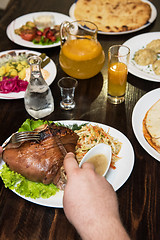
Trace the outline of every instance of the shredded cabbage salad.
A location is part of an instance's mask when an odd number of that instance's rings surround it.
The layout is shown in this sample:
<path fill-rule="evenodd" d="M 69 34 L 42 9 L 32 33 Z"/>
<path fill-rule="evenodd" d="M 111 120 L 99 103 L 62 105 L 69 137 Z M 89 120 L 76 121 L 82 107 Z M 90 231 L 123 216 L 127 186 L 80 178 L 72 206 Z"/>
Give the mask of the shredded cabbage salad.
<path fill-rule="evenodd" d="M 120 158 L 118 155 L 119 152 L 121 148 L 122 143 L 118 141 L 118 140 L 114 138 L 109 134 L 109 129 L 108 132 L 106 132 L 100 127 L 97 125 L 94 126 L 90 124 L 83 126 L 80 130 L 74 131 L 78 134 L 79 138 L 77 142 L 76 151 L 75 150 L 76 157 L 78 162 L 80 162 L 84 156 L 91 148 L 100 143 L 104 143 L 111 146 L 112 150 L 112 156 L 111 163 L 110 168 L 111 166 L 114 170 L 116 168 L 115 166 L 116 160 L 117 162 Z"/>

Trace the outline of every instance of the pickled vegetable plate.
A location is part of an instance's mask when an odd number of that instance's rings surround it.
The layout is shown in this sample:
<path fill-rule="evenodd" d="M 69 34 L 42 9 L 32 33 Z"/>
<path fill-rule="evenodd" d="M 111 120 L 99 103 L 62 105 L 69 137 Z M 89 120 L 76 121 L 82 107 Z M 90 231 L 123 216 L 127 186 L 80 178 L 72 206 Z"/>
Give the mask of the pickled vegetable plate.
<path fill-rule="evenodd" d="M 43 68 L 49 72 L 49 76 L 46 80 L 47 84 L 49 85 L 53 82 L 55 78 L 57 73 L 57 69 L 55 64 L 50 58 L 50 62 Z M 0 52 L 0 58 L 4 57 L 4 59 L 6 55 L 6 58 L 8 54 L 12 52 L 17 56 L 23 53 L 30 54 L 38 55 L 38 57 L 41 53 L 40 52 L 25 50 L 10 50 L 8 51 Z M 19 99 L 24 98 L 24 93 L 26 92 L 22 91 L 18 93 L 16 93 L 14 92 L 6 94 L 0 93 L 0 99 L 9 99 L 7 100 L 14 99 Z M 46 58 L 48 58 L 47 55 Z"/>

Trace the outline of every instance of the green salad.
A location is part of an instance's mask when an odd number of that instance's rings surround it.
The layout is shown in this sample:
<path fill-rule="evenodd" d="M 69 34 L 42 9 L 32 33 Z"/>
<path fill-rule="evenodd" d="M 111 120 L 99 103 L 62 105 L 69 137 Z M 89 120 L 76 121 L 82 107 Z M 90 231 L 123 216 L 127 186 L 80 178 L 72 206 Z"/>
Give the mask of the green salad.
<path fill-rule="evenodd" d="M 5 187 L 15 191 L 21 195 L 24 195 L 22 196 L 33 198 L 33 199 L 42 197 L 43 198 L 48 198 L 56 194 L 59 190 L 54 184 L 52 184 L 46 185 L 42 183 L 34 182 L 28 180 L 24 177 L 22 175 L 10 170 L 5 163 L 0 171 L 0 175 L 4 183 Z M 18 131 L 31 131 L 40 126 L 43 124 L 47 123 L 47 121 L 39 120 L 35 121 L 32 119 L 27 119 L 21 126 Z"/>

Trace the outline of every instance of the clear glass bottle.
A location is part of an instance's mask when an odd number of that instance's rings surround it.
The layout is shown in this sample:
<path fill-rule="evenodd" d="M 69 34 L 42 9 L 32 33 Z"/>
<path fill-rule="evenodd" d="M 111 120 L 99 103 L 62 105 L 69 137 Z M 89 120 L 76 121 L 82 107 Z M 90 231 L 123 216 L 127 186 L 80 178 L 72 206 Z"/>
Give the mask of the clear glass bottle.
<path fill-rule="evenodd" d="M 37 56 L 33 56 L 28 59 L 30 66 L 30 80 L 25 93 L 24 100 L 26 110 L 33 118 L 38 119 L 47 116 L 54 111 L 54 102 L 52 94 L 50 89 L 48 85 L 44 79 L 41 72 L 41 58 Z"/>

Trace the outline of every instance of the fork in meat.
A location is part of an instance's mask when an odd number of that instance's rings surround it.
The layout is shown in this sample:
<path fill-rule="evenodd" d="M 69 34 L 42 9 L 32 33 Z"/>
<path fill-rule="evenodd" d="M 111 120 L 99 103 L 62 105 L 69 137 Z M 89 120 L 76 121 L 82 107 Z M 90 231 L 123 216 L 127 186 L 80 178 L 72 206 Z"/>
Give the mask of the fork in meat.
<path fill-rule="evenodd" d="M 4 142 L 3 148 L 5 148 L 9 143 L 13 143 L 14 144 L 26 141 L 38 141 L 36 142 L 40 141 L 41 134 L 40 133 L 40 132 L 31 131 L 28 131 L 24 132 L 19 132 L 13 133 L 10 139 L 10 140 L 5 143 Z"/>

